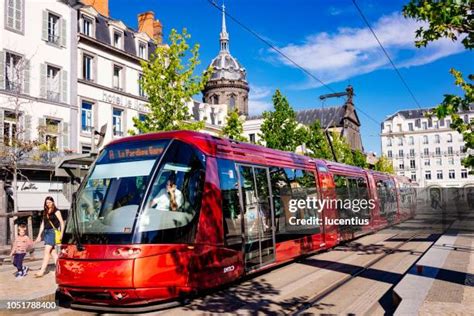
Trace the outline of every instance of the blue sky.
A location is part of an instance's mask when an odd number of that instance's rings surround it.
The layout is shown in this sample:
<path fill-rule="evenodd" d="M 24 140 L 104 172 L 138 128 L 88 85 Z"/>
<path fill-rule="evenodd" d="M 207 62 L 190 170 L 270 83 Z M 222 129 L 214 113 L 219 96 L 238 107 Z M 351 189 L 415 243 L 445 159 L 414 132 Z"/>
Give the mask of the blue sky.
<path fill-rule="evenodd" d="M 365 150 L 380 153 L 380 124 L 386 116 L 403 109 L 412 109 L 417 107 L 356 10 L 351 0 L 324 1 L 320 0 L 225 0 L 226 10 L 234 17 L 272 43 L 299 64 L 337 91 L 343 91 L 349 83 L 355 88 L 355 106 L 368 114 L 372 119 L 359 112 L 359 117 L 362 123 L 361 131 Z M 406 1 L 395 0 L 391 1 L 357 0 L 359 6 L 397 66 L 422 107 L 432 107 L 441 101 L 444 93 L 459 93 L 448 71 L 452 67 L 467 73 L 474 73 L 474 53 L 465 51 L 459 43 L 442 40 L 420 49 L 415 48 L 413 43 L 414 31 L 419 25 L 416 21 L 404 19 L 399 12 Z M 318 96 L 332 92 L 312 80 L 300 70 L 291 65 L 263 43 L 228 18 L 227 27 L 230 37 L 230 52 L 246 68 L 251 90 L 249 108 L 251 115 L 272 109 L 271 97 L 276 89 L 281 89 L 295 110 L 322 107 Z M 150 10 L 155 12 L 155 17 L 163 23 L 165 39 L 172 28 L 180 30 L 185 26 L 192 36 L 191 43 L 199 43 L 201 64 L 198 70 L 202 71 L 218 53 L 221 18 L 220 12 L 204 0 L 109 0 L 110 14 L 133 28 L 137 28 L 137 14 Z M 327 100 L 324 106 L 343 104 L 343 99 Z"/>

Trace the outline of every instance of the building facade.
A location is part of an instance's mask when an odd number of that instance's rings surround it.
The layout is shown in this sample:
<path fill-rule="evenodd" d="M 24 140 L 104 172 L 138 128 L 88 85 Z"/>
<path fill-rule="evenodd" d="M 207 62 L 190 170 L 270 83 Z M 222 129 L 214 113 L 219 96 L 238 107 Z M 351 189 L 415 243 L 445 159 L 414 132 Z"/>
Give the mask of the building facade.
<path fill-rule="evenodd" d="M 81 153 L 91 152 L 94 131 L 98 131 L 106 124 L 104 145 L 114 139 L 127 135 L 128 131 L 134 128 L 132 117 L 142 118 L 147 112 L 146 104 L 147 100 L 145 93 L 140 85 L 141 69 L 141 61 L 147 60 L 162 40 L 162 30 L 161 23 L 154 19 L 154 12 L 146 12 L 138 16 L 139 32 L 128 27 L 121 21 L 113 19 L 106 15 L 108 11 L 102 1 L 95 1 L 94 6 L 86 5 L 78 10 L 78 36 L 77 53 L 78 75 L 77 79 L 78 85 L 77 102 L 79 106 L 79 116 L 77 120 L 76 132 L 79 140 L 78 146 Z"/>
<path fill-rule="evenodd" d="M 383 122 L 381 128 L 381 138 L 382 154 L 390 159 L 397 174 L 411 179 L 427 190 L 439 188 L 465 188 L 474 187 L 474 176 L 469 174 L 469 170 L 462 166 L 461 161 L 468 153 L 464 151 L 464 143 L 462 135 L 450 128 L 451 117 L 439 120 L 434 117 L 430 118 L 426 115 L 431 109 L 422 110 L 403 110 L 392 115 Z M 467 122 L 474 120 L 474 105 L 470 110 L 459 114 Z"/>
<path fill-rule="evenodd" d="M 220 35 L 220 49 L 219 53 L 212 61 L 210 65 L 213 71 L 210 79 L 202 92 L 203 96 L 203 102 L 212 105 L 223 104 L 227 104 L 229 112 L 237 109 L 240 114 L 248 116 L 248 101 L 249 87 L 246 76 L 246 71 L 234 57 L 230 54 L 229 45 L 229 35 L 227 31 L 225 17 L 225 6 L 223 6 L 222 13 L 222 27 Z"/>

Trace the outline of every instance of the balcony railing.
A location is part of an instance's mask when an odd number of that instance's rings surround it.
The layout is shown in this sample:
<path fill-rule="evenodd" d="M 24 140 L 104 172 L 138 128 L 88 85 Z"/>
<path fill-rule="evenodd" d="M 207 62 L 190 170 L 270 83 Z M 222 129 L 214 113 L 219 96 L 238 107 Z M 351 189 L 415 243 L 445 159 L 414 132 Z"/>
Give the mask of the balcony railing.
<path fill-rule="evenodd" d="M 47 99 L 51 101 L 59 102 L 60 100 L 60 93 L 56 91 L 52 91 L 48 90 L 47 93 Z"/>

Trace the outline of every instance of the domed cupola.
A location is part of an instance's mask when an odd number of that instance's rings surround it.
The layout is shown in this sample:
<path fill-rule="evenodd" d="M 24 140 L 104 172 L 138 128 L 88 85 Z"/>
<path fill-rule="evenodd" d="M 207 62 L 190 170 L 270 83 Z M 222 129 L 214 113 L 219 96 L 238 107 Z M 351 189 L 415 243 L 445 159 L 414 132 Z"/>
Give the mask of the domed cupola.
<path fill-rule="evenodd" d="M 203 91 L 203 101 L 212 104 L 227 104 L 229 112 L 236 107 L 240 114 L 248 115 L 248 96 L 249 88 L 246 77 L 246 71 L 238 61 L 230 54 L 229 47 L 229 34 L 227 33 L 225 17 L 225 5 L 222 8 L 222 29 L 220 35 L 220 52 L 212 61 L 210 65 L 213 69 L 211 77 Z"/>

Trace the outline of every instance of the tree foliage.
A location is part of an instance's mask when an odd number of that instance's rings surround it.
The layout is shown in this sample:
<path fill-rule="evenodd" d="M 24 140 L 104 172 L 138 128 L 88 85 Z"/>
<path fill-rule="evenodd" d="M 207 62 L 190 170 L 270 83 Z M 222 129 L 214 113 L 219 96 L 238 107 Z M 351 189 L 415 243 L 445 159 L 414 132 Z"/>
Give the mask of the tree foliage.
<path fill-rule="evenodd" d="M 367 159 L 365 155 L 362 151 L 358 150 L 357 150 L 353 152 L 353 164 L 356 166 L 363 168 L 367 168 L 368 166 Z"/>
<path fill-rule="evenodd" d="M 286 98 L 279 90 L 276 90 L 272 98 L 274 107 L 274 111 L 264 111 L 263 116 L 264 121 L 261 126 L 261 132 L 259 135 L 262 141 L 264 141 L 266 146 L 270 148 L 293 152 L 295 151 L 297 147 L 303 144 L 305 139 L 306 131 L 304 127 L 299 127 L 296 119 L 296 115 L 294 111 L 291 107 Z"/>
<path fill-rule="evenodd" d="M 474 47 L 474 17 L 472 0 L 411 0 L 408 4 L 404 6 L 403 11 L 404 16 L 416 19 L 418 21 L 429 22 L 428 27 L 420 27 L 416 32 L 416 38 L 418 39 L 415 43 L 417 47 L 426 46 L 429 42 L 437 40 L 441 38 L 448 38 L 455 41 L 461 36 L 463 37 L 462 42 L 466 48 L 471 49 Z"/>
<path fill-rule="evenodd" d="M 239 115 L 238 111 L 239 110 L 235 109 L 234 110 L 228 113 L 226 119 L 226 123 L 222 130 L 221 135 L 221 136 L 229 138 L 234 140 L 241 141 L 247 141 L 247 139 L 243 134 L 243 121 Z"/>
<path fill-rule="evenodd" d="M 411 0 L 403 9 L 403 14 L 407 17 L 414 18 L 419 21 L 423 21 L 429 23 L 427 28 L 422 27 L 416 31 L 416 36 L 418 39 L 415 43 L 417 47 L 425 46 L 430 42 L 443 38 L 448 38 L 454 41 L 463 36 L 462 42 L 465 48 L 470 50 L 474 48 L 474 6 L 471 0 L 447 0 L 443 1 L 425 0 Z M 439 119 L 451 116 L 452 120 L 451 128 L 462 134 L 465 142 L 465 150 L 474 149 L 474 142 L 473 138 L 474 124 L 468 121 L 464 121 L 459 115 L 459 112 L 463 110 L 469 110 L 469 105 L 474 103 L 474 93 L 473 84 L 465 81 L 461 72 L 451 68 L 451 73 L 454 77 L 455 81 L 455 85 L 459 86 L 464 92 L 464 96 L 460 96 L 449 94 L 445 94 L 442 103 L 437 106 L 434 112 Z M 474 157 L 471 153 L 462 161 L 464 166 L 470 168 L 474 168 Z M 473 74 L 468 74 L 468 80 L 472 82 L 474 78 Z"/>
<path fill-rule="evenodd" d="M 384 172 L 392 174 L 395 174 L 393 166 L 391 162 L 386 156 L 382 155 L 376 163 L 374 169 L 377 171 Z"/>
<path fill-rule="evenodd" d="M 333 159 L 333 157 L 327 137 L 324 130 L 322 128 L 318 119 L 314 123 L 309 126 L 306 138 L 306 148 L 310 151 L 309 155 L 314 158 L 317 158 L 331 160 Z"/>
<path fill-rule="evenodd" d="M 347 142 L 345 138 L 343 137 L 338 133 L 334 131 L 331 138 L 334 151 L 338 162 L 350 165 L 354 165 L 354 160 L 352 151 L 350 146 Z"/>
<path fill-rule="evenodd" d="M 135 127 L 142 133 L 158 131 L 181 130 L 196 130 L 204 128 L 204 122 L 192 122 L 186 103 L 192 100 L 192 96 L 200 92 L 204 87 L 211 75 L 211 69 L 205 70 L 201 76 L 194 75 L 194 71 L 199 62 L 199 45 L 195 44 L 191 49 L 187 41 L 191 37 L 184 28 L 181 35 L 173 29 L 169 37 L 169 46 L 158 46 L 148 61 L 142 61 L 142 69 L 143 73 L 140 84 L 148 98 L 148 114 L 143 121 L 138 118 L 133 118 Z"/>

